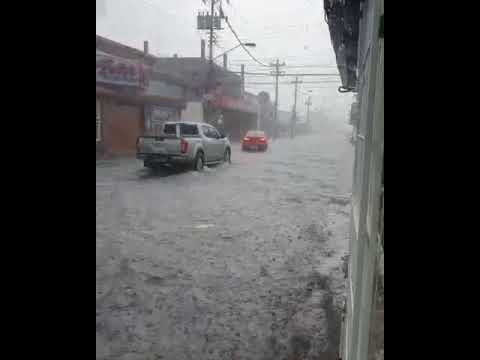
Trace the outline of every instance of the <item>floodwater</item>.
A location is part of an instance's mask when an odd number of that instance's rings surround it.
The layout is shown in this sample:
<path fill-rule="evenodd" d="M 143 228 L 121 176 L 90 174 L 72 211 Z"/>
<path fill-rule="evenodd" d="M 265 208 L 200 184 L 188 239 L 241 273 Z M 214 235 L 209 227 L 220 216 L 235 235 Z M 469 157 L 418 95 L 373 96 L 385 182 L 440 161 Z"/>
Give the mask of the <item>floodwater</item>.
<path fill-rule="evenodd" d="M 349 222 L 353 148 L 349 141 L 349 126 L 328 124 L 315 134 L 273 141 L 267 153 L 245 153 L 235 144 L 232 153 L 232 163 L 209 168 L 202 172 L 168 170 L 153 172 L 142 168 L 142 163 L 134 159 L 97 161 L 96 192 L 97 227 L 96 235 L 96 359 L 144 359 L 193 360 L 242 359 L 261 360 L 334 359 L 339 345 L 340 312 L 345 291 L 343 260 L 348 250 Z"/>

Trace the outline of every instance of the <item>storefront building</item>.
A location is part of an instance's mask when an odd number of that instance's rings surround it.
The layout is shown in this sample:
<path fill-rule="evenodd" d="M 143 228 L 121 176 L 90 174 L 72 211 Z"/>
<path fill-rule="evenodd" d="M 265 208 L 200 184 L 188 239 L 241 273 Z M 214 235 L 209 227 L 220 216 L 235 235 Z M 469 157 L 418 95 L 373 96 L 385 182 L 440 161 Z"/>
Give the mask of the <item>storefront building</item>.
<path fill-rule="evenodd" d="M 137 137 L 143 132 L 144 127 L 143 106 L 140 100 L 141 96 L 148 84 L 145 67 L 141 62 L 120 58 L 97 50 L 96 55 L 96 148 L 97 156 L 104 157 L 130 155 L 135 152 L 136 142 Z"/>
<path fill-rule="evenodd" d="M 232 141 L 238 141 L 250 130 L 257 128 L 257 118 L 260 110 L 257 98 L 255 95 L 246 92 L 243 97 L 234 97 L 217 92 L 217 93 L 206 94 L 205 111 L 210 114 L 209 121 L 213 126 L 220 127 L 227 134 Z M 217 123 L 220 118 L 222 119 L 222 124 Z"/>
<path fill-rule="evenodd" d="M 181 111 L 185 106 L 186 85 L 168 75 L 155 73 L 153 65 L 156 58 L 148 53 L 147 47 L 143 52 L 97 35 L 96 64 L 96 148 L 97 158 L 128 156 L 133 156 L 136 151 L 136 143 L 138 136 L 147 134 L 154 135 L 159 133 L 164 122 L 179 120 Z"/>

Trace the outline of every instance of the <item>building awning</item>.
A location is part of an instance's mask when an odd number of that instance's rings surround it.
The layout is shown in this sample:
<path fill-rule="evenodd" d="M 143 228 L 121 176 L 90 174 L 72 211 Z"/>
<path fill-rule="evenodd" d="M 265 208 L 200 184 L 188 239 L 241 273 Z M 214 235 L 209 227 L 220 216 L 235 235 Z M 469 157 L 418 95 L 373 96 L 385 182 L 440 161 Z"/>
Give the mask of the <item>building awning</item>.
<path fill-rule="evenodd" d="M 335 52 L 337 65 L 339 70 L 343 89 L 350 91 L 356 88 L 357 76 L 356 78 L 357 64 L 357 53 L 359 33 L 360 5 L 361 0 L 324 0 L 325 20 L 328 24 L 333 48 Z"/>

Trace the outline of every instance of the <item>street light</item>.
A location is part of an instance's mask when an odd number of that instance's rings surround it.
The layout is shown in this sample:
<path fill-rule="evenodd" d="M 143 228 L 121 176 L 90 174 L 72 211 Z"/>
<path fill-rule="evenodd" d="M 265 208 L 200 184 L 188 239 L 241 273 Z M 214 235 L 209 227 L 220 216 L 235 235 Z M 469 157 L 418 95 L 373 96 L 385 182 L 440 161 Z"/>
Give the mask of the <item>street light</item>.
<path fill-rule="evenodd" d="M 256 47 L 256 43 L 248 42 L 244 43 L 241 43 L 232 48 L 217 56 L 214 59 L 221 57 L 227 53 L 243 45 L 243 46 L 250 47 Z"/>

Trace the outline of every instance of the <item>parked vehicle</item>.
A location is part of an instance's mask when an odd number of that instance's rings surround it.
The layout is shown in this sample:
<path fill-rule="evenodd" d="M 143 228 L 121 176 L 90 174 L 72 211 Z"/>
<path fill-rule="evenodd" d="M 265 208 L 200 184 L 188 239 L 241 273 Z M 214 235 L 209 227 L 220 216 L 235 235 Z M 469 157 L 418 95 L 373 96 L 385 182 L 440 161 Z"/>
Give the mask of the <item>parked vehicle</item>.
<path fill-rule="evenodd" d="M 247 150 L 257 150 L 266 151 L 268 148 L 268 140 L 266 135 L 264 131 L 256 130 L 248 131 L 244 138 L 241 141 L 242 146 L 242 150 L 246 151 Z"/>
<path fill-rule="evenodd" d="M 212 126 L 206 123 L 184 122 L 168 122 L 164 124 L 161 136 L 140 136 L 137 140 L 137 159 L 144 160 L 144 166 L 150 168 L 155 168 L 166 164 L 177 165 L 188 165 L 193 167 L 196 171 L 201 171 L 205 165 L 231 161 L 231 148 L 230 143 L 227 137 Z"/>

